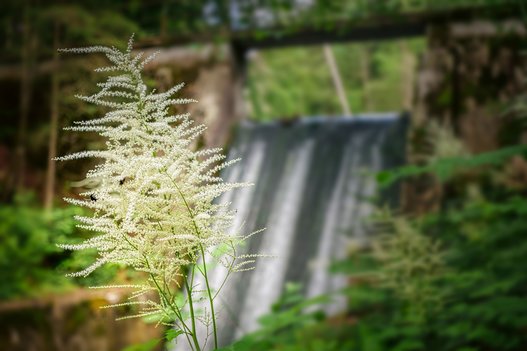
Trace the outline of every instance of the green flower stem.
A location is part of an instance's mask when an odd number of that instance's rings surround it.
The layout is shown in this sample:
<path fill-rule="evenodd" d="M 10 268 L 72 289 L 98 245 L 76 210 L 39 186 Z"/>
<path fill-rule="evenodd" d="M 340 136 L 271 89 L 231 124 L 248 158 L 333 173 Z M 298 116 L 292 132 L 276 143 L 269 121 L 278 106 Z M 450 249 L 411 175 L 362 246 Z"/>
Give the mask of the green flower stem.
<path fill-rule="evenodd" d="M 214 302 L 211 291 L 208 276 L 205 259 L 205 252 L 201 243 L 200 242 L 199 246 L 203 262 L 203 276 L 205 280 L 207 293 L 211 310 L 213 328 L 214 342 L 214 348 L 217 349 L 218 347 L 217 328 L 216 323 L 216 319 L 214 307 Z M 186 207 L 193 224 L 195 232 L 198 237 L 202 237 L 200 231 L 194 218 L 194 215 L 191 208 L 182 192 L 179 187 L 177 183 L 165 172 L 165 173 L 171 180 L 177 190 L 183 201 Z M 191 315 L 193 324 L 194 324 L 194 317 Z M 191 296 L 189 296 L 189 301 L 191 301 Z M 192 305 L 189 306 L 192 308 Z"/>
<path fill-rule="evenodd" d="M 204 250 L 202 245 L 200 243 L 200 250 L 203 258 L 204 276 L 208 296 L 210 304 L 212 318 L 213 330 L 215 349 L 217 349 L 218 348 L 217 331 L 215 313 L 214 306 L 214 302 L 212 296 L 208 278 L 207 270 L 205 260 L 205 255 Z"/>
<path fill-rule="evenodd" d="M 185 331 L 185 335 L 189 344 L 193 350 L 195 350 L 190 339 L 188 335 L 190 334 L 196 347 L 196 351 L 201 351 L 196 335 L 195 330 L 195 324 L 194 317 L 192 317 L 193 326 L 193 330 L 191 331 L 184 321 L 184 319 L 181 313 L 175 304 L 170 301 L 173 299 L 168 299 L 165 293 L 165 290 L 161 289 L 161 288 L 155 277 L 151 272 L 149 274 L 156 287 L 159 296 L 164 305 L 169 307 L 171 309 L 182 324 L 183 328 Z M 138 247 L 131 242 L 126 236 L 123 236 L 125 240 L 134 250 L 138 250 Z M 147 257 L 143 253 L 143 257 L 148 268 L 150 269 L 150 265 Z"/>
<path fill-rule="evenodd" d="M 192 329 L 192 334 L 197 350 L 197 351 L 201 351 L 196 335 L 196 327 L 194 310 L 192 296 L 192 291 L 187 279 L 184 279 L 188 297 L 190 313 L 191 317 Z"/>

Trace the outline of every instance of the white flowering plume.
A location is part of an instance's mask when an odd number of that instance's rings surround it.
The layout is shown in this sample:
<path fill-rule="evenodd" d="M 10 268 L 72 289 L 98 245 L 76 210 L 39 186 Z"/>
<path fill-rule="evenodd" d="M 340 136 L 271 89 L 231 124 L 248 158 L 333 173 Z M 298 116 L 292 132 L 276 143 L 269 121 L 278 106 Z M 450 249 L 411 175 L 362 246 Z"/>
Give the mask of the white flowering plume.
<path fill-rule="evenodd" d="M 106 138 L 106 149 L 84 151 L 57 158 L 63 160 L 86 158 L 98 158 L 102 161 L 87 173 L 87 179 L 97 181 L 98 186 L 80 195 L 80 199 L 74 198 L 66 199 L 69 203 L 93 210 L 91 216 L 78 216 L 79 227 L 95 232 L 95 236 L 79 244 L 60 246 L 68 250 L 96 249 L 99 257 L 92 265 L 71 276 L 85 276 L 106 263 L 122 264 L 147 273 L 148 278 L 143 284 L 128 286 L 137 289 L 128 303 L 140 305 L 139 316 L 157 314 L 162 322 L 180 321 L 183 333 L 193 336 L 190 325 L 185 326 L 181 304 L 192 303 L 193 296 L 190 292 L 185 301 L 175 297 L 180 285 L 185 283 L 191 292 L 194 275 L 208 275 L 203 259 L 206 254 L 217 256 L 219 247 L 227 248 L 218 259 L 230 272 L 245 269 L 255 260 L 253 255 L 236 256 L 236 243 L 247 238 L 227 233 L 231 226 L 234 213 L 227 205 L 213 201 L 220 195 L 235 188 L 248 185 L 244 183 L 224 183 L 217 173 L 237 160 L 226 162 L 221 149 L 193 150 L 193 142 L 205 129 L 204 125 L 194 123 L 188 114 L 170 115 L 169 110 L 172 105 L 190 103 L 194 100 L 173 97 L 184 85 L 180 84 L 160 94 L 147 88 L 140 72 L 153 56 L 143 59 L 143 53 L 132 54 L 132 38 L 126 51 L 100 46 L 60 50 L 69 53 L 103 53 L 111 64 L 95 71 L 111 73 L 105 81 L 98 84 L 101 90 L 90 96 L 77 96 L 83 100 L 110 109 L 102 118 L 76 122 L 75 126 L 65 129 L 81 132 L 95 132 Z M 144 298 L 151 289 L 158 292 L 158 298 Z M 209 291 L 211 302 L 213 297 Z"/>

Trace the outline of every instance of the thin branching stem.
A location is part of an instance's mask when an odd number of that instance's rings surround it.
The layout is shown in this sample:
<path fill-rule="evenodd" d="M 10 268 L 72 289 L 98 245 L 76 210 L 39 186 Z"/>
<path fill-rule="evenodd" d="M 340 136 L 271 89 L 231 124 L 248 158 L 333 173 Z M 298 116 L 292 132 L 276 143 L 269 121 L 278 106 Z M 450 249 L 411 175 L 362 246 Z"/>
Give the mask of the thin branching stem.
<path fill-rule="evenodd" d="M 218 340 L 217 333 L 216 318 L 214 306 L 214 301 L 209 283 L 209 279 L 207 271 L 206 262 L 205 251 L 202 244 L 199 242 L 199 247 L 203 264 L 203 269 L 202 273 L 205 281 L 208 299 L 211 310 L 211 316 L 213 328 L 214 344 L 215 349 L 219 348 L 218 347 Z M 188 212 L 192 222 L 196 235 L 201 239 L 201 233 L 194 218 L 194 214 L 190 206 L 181 190 L 176 182 L 167 174 L 168 177 L 170 178 L 182 199 Z"/>
<path fill-rule="evenodd" d="M 201 350 L 197 339 L 196 332 L 196 322 L 195 324 L 196 318 L 194 312 L 194 307 L 192 295 L 192 290 L 188 283 L 188 279 L 185 279 L 185 283 L 188 299 L 189 307 L 191 318 L 192 334 L 193 340 L 196 346 L 197 351 Z"/>

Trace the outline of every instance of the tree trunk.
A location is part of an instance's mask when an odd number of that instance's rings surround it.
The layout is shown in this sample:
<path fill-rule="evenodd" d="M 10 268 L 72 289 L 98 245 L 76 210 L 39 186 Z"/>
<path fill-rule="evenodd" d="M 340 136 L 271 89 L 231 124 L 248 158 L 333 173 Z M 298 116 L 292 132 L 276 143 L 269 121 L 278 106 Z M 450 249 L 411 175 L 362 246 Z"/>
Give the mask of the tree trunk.
<path fill-rule="evenodd" d="M 402 41 L 400 45 L 402 56 L 401 64 L 402 64 L 401 90 L 402 92 L 402 108 L 406 111 L 411 111 L 413 106 L 414 96 L 414 86 L 416 63 L 416 59 L 414 55 L 410 50 L 406 41 Z"/>
<path fill-rule="evenodd" d="M 339 99 L 343 114 L 348 116 L 351 115 L 351 110 L 348 103 L 341 77 L 331 46 L 327 44 L 324 44 L 324 53 L 327 64 L 330 70 L 334 85 Z"/>
<path fill-rule="evenodd" d="M 34 52 L 36 44 L 36 39 L 30 27 L 29 9 L 26 6 L 22 31 L 22 48 L 21 57 L 22 63 L 21 70 L 20 93 L 19 118 L 16 149 L 15 153 L 14 182 L 17 191 L 23 189 L 25 182 L 26 156 L 27 131 L 28 125 L 28 118 L 30 107 L 32 91 L 32 83 L 34 63 Z"/>
<path fill-rule="evenodd" d="M 55 190 L 56 170 L 56 161 L 52 160 L 56 157 L 57 151 L 57 146 L 59 110 L 59 74 L 58 70 L 59 66 L 59 57 L 57 49 L 59 48 L 59 28 L 58 23 L 55 23 L 54 28 L 54 46 L 53 63 L 54 69 L 51 78 L 51 91 L 50 114 L 50 127 L 48 149 L 48 161 L 45 184 L 44 195 L 44 206 L 47 211 L 52 209 Z"/>
<path fill-rule="evenodd" d="M 369 48 L 366 43 L 360 46 L 360 75 L 363 93 L 363 107 L 364 111 L 372 111 L 372 101 L 371 101 L 369 85 L 370 79 L 370 57 Z"/>

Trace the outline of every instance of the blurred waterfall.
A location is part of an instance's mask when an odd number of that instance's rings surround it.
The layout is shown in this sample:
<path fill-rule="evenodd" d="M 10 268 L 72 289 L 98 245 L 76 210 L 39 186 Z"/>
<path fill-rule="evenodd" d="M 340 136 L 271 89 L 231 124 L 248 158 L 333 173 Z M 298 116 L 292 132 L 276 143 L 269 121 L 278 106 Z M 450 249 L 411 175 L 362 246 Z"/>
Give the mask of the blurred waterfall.
<path fill-rule="evenodd" d="M 267 228 L 263 233 L 253 236 L 241 252 L 271 254 L 278 258 L 260 259 L 253 271 L 232 274 L 217 299 L 220 346 L 226 345 L 243 335 L 258 328 L 258 318 L 269 311 L 272 304 L 281 294 L 287 282 L 301 283 L 307 296 L 316 296 L 346 286 L 346 277 L 327 273 L 330 263 L 344 258 L 351 245 L 364 245 L 368 239 L 367 220 L 372 211 L 372 197 L 378 195 L 372 172 L 397 166 L 404 161 L 406 118 L 392 114 L 340 118 L 314 118 L 298 121 L 288 125 L 278 123 L 260 124 L 245 123 L 239 127 L 229 153 L 229 159 L 241 157 L 243 161 L 223 172 L 224 179 L 231 182 L 246 181 L 256 183 L 253 187 L 238 190 L 224 195 L 221 202 L 230 202 L 239 213 L 233 231 L 241 227 L 244 234 L 260 228 Z M 336 313 L 345 309 L 345 299 L 324 307 L 327 313 Z M 218 286 L 226 274 L 224 268 L 216 267 L 213 272 L 213 285 Z M 203 326 L 199 331 L 199 339 L 204 341 L 207 331 Z M 176 350 L 187 350 L 182 338 Z M 210 337 L 206 349 L 211 349 L 212 341 Z"/>

